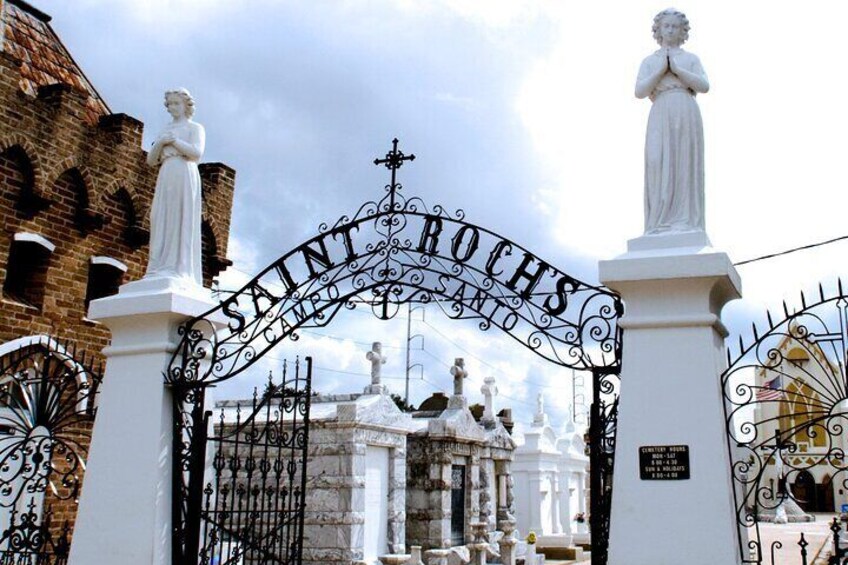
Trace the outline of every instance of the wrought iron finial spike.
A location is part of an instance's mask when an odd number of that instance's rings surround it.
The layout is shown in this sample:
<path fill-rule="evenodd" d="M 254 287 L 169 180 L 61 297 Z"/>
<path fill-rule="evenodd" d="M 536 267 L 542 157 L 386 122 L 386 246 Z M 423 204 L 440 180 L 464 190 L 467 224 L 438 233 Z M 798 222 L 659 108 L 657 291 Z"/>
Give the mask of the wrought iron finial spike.
<path fill-rule="evenodd" d="M 784 299 L 782 303 L 785 316 L 788 318 L 790 316 L 789 311 L 787 304 L 785 300 Z"/>
<path fill-rule="evenodd" d="M 801 294 L 801 299 L 802 309 L 806 309 L 807 305 L 806 304 L 806 299 L 804 291 L 802 290 L 800 294 Z"/>
<path fill-rule="evenodd" d="M 739 339 L 739 350 L 741 356 L 744 352 L 744 344 L 742 336 L 740 334 Z"/>
<path fill-rule="evenodd" d="M 769 325 L 770 329 L 772 329 L 774 328 L 774 324 L 772 316 L 770 312 L 771 311 L 767 311 L 767 318 Z"/>
<path fill-rule="evenodd" d="M 825 300 L 825 294 L 823 290 L 823 287 L 820 281 L 819 285 L 820 297 L 822 302 L 826 301 Z"/>
<path fill-rule="evenodd" d="M 838 280 L 838 287 L 839 295 L 842 296 L 844 295 L 843 291 L 843 287 L 841 277 L 839 277 Z"/>

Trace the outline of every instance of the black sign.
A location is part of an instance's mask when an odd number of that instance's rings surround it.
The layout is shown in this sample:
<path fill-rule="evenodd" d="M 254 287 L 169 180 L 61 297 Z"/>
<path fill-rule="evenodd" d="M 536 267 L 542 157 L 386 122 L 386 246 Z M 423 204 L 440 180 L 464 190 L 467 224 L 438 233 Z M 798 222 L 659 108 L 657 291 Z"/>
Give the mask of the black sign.
<path fill-rule="evenodd" d="M 640 479 L 645 480 L 686 480 L 690 478 L 689 445 L 674 445 L 672 446 L 643 446 L 639 447 L 640 470 Z"/>

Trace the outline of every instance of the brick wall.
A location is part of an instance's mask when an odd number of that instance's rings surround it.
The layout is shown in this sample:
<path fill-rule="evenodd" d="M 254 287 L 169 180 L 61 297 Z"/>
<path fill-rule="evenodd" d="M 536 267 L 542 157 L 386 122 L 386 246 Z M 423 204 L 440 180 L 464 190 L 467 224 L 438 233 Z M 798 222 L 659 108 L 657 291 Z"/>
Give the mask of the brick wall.
<path fill-rule="evenodd" d="M 73 337 L 86 349 L 97 353 L 109 342 L 106 328 L 85 319 L 84 302 L 91 256 L 109 256 L 128 265 L 125 281 L 142 277 L 147 261 L 146 239 L 156 171 L 145 164 L 146 153 L 141 148 L 143 123 L 123 114 L 104 115 L 94 128 L 80 119 L 85 108 L 84 97 L 62 84 L 40 88 L 37 99 L 25 95 L 18 89 L 19 64 L 0 52 L 0 224 L 0 280 L 5 280 L 8 255 L 15 232 L 29 232 L 41 235 L 56 245 L 47 269 L 43 307 L 38 309 L 6 299 L 1 303 L 0 342 L 27 334 L 42 333 Z M 235 172 L 222 163 L 201 164 L 203 184 L 204 264 L 205 285 L 227 264 L 226 255 Z"/>
<path fill-rule="evenodd" d="M 105 327 L 86 318 L 85 301 L 91 256 L 109 256 L 129 266 L 124 282 L 142 277 L 146 266 L 150 208 L 157 172 L 146 164 L 146 154 L 141 147 L 143 123 L 124 114 L 104 115 L 92 126 L 85 94 L 61 84 L 40 87 L 35 98 L 22 93 L 20 64 L 6 53 L 0 53 L 0 256 L 0 281 L 6 281 L 6 269 L 14 234 L 21 232 L 37 233 L 57 246 L 48 260 L 40 308 L 4 295 L 0 300 L 0 343 L 24 336 L 44 334 L 75 341 L 79 348 L 93 354 L 95 363 L 102 360 L 100 353 L 111 337 Z M 212 277 L 225 267 L 235 172 L 224 164 L 202 164 L 203 194 L 204 283 L 209 286 Z M 79 440 L 87 447 L 90 422 L 83 421 L 63 431 L 70 440 Z M 54 506 L 55 518 L 74 520 L 75 504 L 46 500 Z"/>

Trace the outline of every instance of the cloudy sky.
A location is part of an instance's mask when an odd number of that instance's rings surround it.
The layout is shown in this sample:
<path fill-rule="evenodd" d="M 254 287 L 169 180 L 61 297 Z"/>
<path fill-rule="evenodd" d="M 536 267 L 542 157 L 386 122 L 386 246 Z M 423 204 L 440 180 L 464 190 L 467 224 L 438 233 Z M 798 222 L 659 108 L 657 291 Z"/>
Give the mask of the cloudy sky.
<path fill-rule="evenodd" d="M 238 171 L 229 254 L 235 265 L 222 278 L 222 288 L 237 288 L 254 273 L 317 232 L 317 225 L 355 211 L 362 202 L 379 197 L 387 175 L 370 162 L 386 152 L 394 135 L 418 160 L 400 171 L 406 192 L 468 213 L 467 220 L 491 228 L 581 280 L 597 282 L 597 261 L 624 252 L 627 239 L 641 235 L 643 142 L 650 102 L 632 96 L 639 61 L 657 47 L 651 36 L 652 16 L 667 4 L 650 1 L 580 2 L 501 0 L 369 0 L 284 2 L 267 0 L 33 0 L 52 16 L 55 29 L 115 112 L 125 112 L 146 122 L 145 145 L 168 119 L 161 102 L 163 89 L 183 85 L 193 91 L 208 138 L 205 160 L 226 162 Z M 706 130 L 707 230 L 713 244 L 738 261 L 848 234 L 844 219 L 848 114 L 843 34 L 848 7 L 844 2 L 818 2 L 815 10 L 798 11 L 789 3 L 752 1 L 679 4 L 693 25 L 687 49 L 698 54 L 711 80 L 711 92 L 698 98 Z M 537 393 L 544 393 L 554 424 L 562 424 L 572 395 L 572 373 L 545 363 L 510 340 L 444 318 L 435 308 L 413 315 L 414 349 L 411 360 L 424 366 L 411 383 L 411 400 L 416 404 L 436 390 L 451 388 L 448 368 L 455 356 L 467 358 L 473 402 L 484 377 L 495 376 L 500 390 L 499 406 L 512 406 L 520 423 L 530 423 Z M 296 347 L 281 345 L 273 357 L 315 356 L 315 388 L 323 392 L 355 392 L 368 383 L 368 342 L 380 340 L 390 358 L 384 372 L 393 391 L 402 392 L 406 318 L 380 323 L 365 311 L 343 312 L 325 331 L 304 334 Z M 785 298 L 795 305 L 800 289 L 833 288 L 848 247 L 847 241 L 740 267 L 745 298 L 725 308 L 726 321 L 734 333 L 744 332 Z M 224 396 L 243 396 L 277 359 L 270 359 L 256 374 L 221 387 Z"/>

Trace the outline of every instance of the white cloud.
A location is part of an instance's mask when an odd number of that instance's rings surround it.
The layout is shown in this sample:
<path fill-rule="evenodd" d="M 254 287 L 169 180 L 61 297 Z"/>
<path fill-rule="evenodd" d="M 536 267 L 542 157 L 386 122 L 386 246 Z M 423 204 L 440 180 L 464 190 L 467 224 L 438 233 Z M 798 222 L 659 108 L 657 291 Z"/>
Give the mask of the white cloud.
<path fill-rule="evenodd" d="M 428 2 L 422 2 L 414 0 L 395 0 L 397 6 L 405 11 L 414 13 L 420 16 L 430 16 L 435 13 L 449 11 L 462 18 L 474 23 L 487 27 L 500 29 L 523 23 L 539 15 L 544 3 L 525 0 L 440 0 Z"/>
<path fill-rule="evenodd" d="M 129 111 L 146 121 L 149 137 L 166 118 L 161 106 L 161 88 L 184 80 L 200 99 L 199 117 L 207 127 L 210 157 L 234 165 L 238 171 L 234 225 L 228 254 L 237 264 L 221 276 L 222 287 L 238 288 L 269 261 L 311 235 L 320 221 L 332 220 L 378 194 L 384 180 L 368 164 L 394 134 L 420 158 L 402 174 L 408 194 L 426 195 L 428 202 L 466 208 L 471 219 L 517 239 L 531 251 L 552 251 L 565 267 L 582 258 L 589 272 L 595 260 L 623 252 L 626 240 L 639 234 L 642 222 L 643 135 L 650 102 L 633 98 L 633 82 L 640 59 L 656 48 L 650 34 L 651 17 L 666 5 L 651 1 L 591 3 L 520 0 L 391 0 L 332 3 L 212 0 L 82 0 L 76 3 L 42 0 L 58 31 L 116 111 Z M 707 137 L 707 227 L 714 244 L 738 260 L 844 234 L 844 131 L 848 130 L 848 109 L 842 102 L 848 79 L 840 70 L 846 5 L 832 0 L 818 5 L 816 25 L 799 25 L 796 7 L 760 0 L 732 5 L 713 3 L 686 7 L 693 27 L 689 48 L 700 56 L 712 81 L 712 91 L 699 98 Z M 468 390 L 476 402 L 483 377 L 494 373 L 501 391 L 500 406 L 512 405 L 519 422 L 530 422 L 537 392 L 545 391 L 561 423 L 569 397 L 570 372 L 543 361 L 495 329 L 483 334 L 472 325 L 447 321 L 435 313 L 428 321 L 486 364 L 466 356 L 473 374 Z M 328 391 L 358 391 L 367 384 L 366 344 L 377 339 L 392 347 L 386 375 L 403 374 L 405 319 L 382 323 L 366 313 L 343 313 L 322 333 L 339 339 L 304 333 L 299 343 L 281 343 L 275 357 L 314 354 L 316 365 L 357 373 L 353 375 L 316 371 L 316 389 Z M 796 302 L 799 288 L 815 289 L 819 280 L 831 281 L 842 268 L 846 242 L 740 268 L 747 302 L 729 305 L 726 314 L 732 326 L 748 327 L 750 319 L 787 297 Z M 419 327 L 434 358 L 415 352 L 413 361 L 427 364 L 427 379 L 450 391 L 446 364 L 464 353 L 426 327 Z M 412 393 L 417 403 L 435 388 L 414 380 Z M 264 373 L 278 363 L 268 358 L 254 373 Z M 402 381 L 391 381 L 392 391 L 402 391 Z"/>

